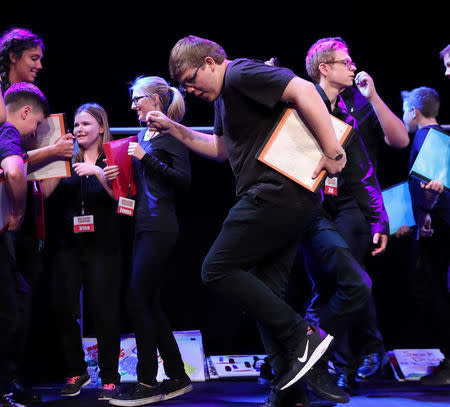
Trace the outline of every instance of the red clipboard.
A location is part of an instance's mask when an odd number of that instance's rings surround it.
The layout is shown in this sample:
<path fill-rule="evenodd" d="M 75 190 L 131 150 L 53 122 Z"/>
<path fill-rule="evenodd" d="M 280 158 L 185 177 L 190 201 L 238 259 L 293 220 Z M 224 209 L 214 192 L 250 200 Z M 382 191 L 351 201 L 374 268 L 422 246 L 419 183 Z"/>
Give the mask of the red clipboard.
<path fill-rule="evenodd" d="M 128 153 L 128 146 L 130 142 L 137 142 L 137 136 L 133 136 L 124 138 L 104 143 L 104 149 L 108 165 L 119 165 L 119 175 L 112 183 L 115 199 L 118 200 L 120 196 L 127 197 L 136 195 L 136 187 L 132 165 L 132 157 Z"/>

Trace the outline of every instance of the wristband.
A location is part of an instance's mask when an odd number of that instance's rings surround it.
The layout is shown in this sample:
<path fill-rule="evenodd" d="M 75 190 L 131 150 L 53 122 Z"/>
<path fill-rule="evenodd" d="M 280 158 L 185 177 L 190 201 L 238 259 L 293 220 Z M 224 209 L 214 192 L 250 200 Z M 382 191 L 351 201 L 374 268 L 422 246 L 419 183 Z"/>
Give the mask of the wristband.
<path fill-rule="evenodd" d="M 342 153 L 339 154 L 334 157 L 332 157 L 328 155 L 324 152 L 323 151 L 324 156 L 328 158 L 329 159 L 337 161 L 341 160 L 343 158 L 344 154 Z"/>

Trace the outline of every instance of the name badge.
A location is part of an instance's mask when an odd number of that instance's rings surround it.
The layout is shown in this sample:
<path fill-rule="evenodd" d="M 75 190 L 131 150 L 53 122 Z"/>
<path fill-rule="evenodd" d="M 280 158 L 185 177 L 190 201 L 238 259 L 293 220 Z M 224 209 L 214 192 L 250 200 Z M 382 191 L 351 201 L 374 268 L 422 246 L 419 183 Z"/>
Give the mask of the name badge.
<path fill-rule="evenodd" d="M 94 219 L 93 215 L 88 215 L 84 216 L 76 216 L 72 219 L 74 219 L 74 233 L 94 232 Z"/>
<path fill-rule="evenodd" d="M 127 198 L 120 196 L 118 202 L 117 213 L 129 216 L 134 216 L 135 200 Z"/>
<path fill-rule="evenodd" d="M 331 178 L 327 177 L 325 181 L 324 192 L 324 193 L 328 195 L 332 195 L 337 196 L 338 194 L 338 190 L 337 186 L 338 182 L 338 178 L 336 177 Z"/>

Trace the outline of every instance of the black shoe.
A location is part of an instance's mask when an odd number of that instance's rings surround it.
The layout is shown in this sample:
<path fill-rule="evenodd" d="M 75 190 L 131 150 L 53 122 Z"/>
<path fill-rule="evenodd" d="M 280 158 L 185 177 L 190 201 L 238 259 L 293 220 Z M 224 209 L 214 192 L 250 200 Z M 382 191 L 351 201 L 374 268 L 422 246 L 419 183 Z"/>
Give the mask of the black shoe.
<path fill-rule="evenodd" d="M 427 386 L 443 386 L 450 385 L 450 358 L 446 358 L 437 366 L 436 366 L 431 374 L 424 376 L 420 379 L 420 384 Z"/>
<path fill-rule="evenodd" d="M 269 386 L 274 378 L 274 375 L 268 357 L 266 357 L 263 363 L 260 368 L 260 374 L 258 378 L 258 383 L 261 385 L 265 386 Z"/>
<path fill-rule="evenodd" d="M 332 407 L 336 406 L 336 404 L 338 403 L 327 400 L 321 398 L 314 394 L 314 393 L 311 392 L 308 394 L 310 406 L 313 407 Z"/>
<path fill-rule="evenodd" d="M 333 375 L 328 372 L 328 365 L 326 361 L 321 360 L 320 362 L 315 364 L 305 376 L 303 380 L 311 391 L 316 395 L 322 399 L 337 403 L 345 403 L 349 402 L 349 397 L 347 393 L 335 383 L 335 379 Z"/>
<path fill-rule="evenodd" d="M 310 326 L 306 337 L 302 340 L 295 353 L 295 356 L 291 363 L 290 367 L 287 373 L 278 380 L 277 387 L 280 391 L 286 389 L 295 383 L 306 374 L 323 355 L 333 340 L 332 336 L 328 334 L 318 327 Z"/>
<path fill-rule="evenodd" d="M 114 397 L 109 400 L 109 404 L 113 405 L 122 406 L 139 406 L 154 403 L 162 400 L 161 386 L 158 384 L 152 387 L 139 383 L 129 392 L 124 394 Z"/>
<path fill-rule="evenodd" d="M 7 394 L 3 395 L 0 395 L 0 407 L 20 407 L 21 405 L 15 403 L 12 398 L 12 394 Z"/>
<path fill-rule="evenodd" d="M 40 394 L 35 393 L 31 390 L 24 387 L 22 383 L 16 380 L 12 381 L 8 388 L 10 393 L 12 393 L 11 397 L 16 403 L 33 404 L 37 404 L 42 403 L 42 398 Z"/>
<path fill-rule="evenodd" d="M 372 353 L 364 356 L 361 364 L 357 371 L 357 376 L 358 380 L 364 380 L 378 372 L 381 366 L 381 362 L 382 358 L 379 353 Z"/>
<path fill-rule="evenodd" d="M 343 390 L 348 394 L 352 394 L 353 390 L 355 384 L 354 375 L 350 375 L 346 373 L 342 372 L 341 372 L 337 374 L 336 381 L 337 386 Z"/>
<path fill-rule="evenodd" d="M 187 393 L 193 391 L 193 385 L 188 375 L 185 376 L 185 377 L 177 379 L 176 378 L 165 380 L 164 379 L 161 385 L 162 400 L 167 400 Z"/>
<path fill-rule="evenodd" d="M 272 386 L 268 399 L 261 407 L 297 407 L 301 406 L 304 407 L 309 407 L 310 405 L 308 400 L 308 396 L 304 388 L 297 383 L 296 385 L 292 387 L 285 391 L 279 390 Z"/>
<path fill-rule="evenodd" d="M 119 386 L 113 383 L 106 383 L 104 384 L 103 384 L 97 399 L 100 400 L 109 400 L 114 397 L 118 396 L 120 394 L 119 387 Z"/>
<path fill-rule="evenodd" d="M 71 397 L 79 395 L 82 387 L 88 385 L 91 381 L 89 374 L 87 372 L 80 376 L 76 376 L 68 378 L 67 381 L 60 394 L 65 397 Z"/>

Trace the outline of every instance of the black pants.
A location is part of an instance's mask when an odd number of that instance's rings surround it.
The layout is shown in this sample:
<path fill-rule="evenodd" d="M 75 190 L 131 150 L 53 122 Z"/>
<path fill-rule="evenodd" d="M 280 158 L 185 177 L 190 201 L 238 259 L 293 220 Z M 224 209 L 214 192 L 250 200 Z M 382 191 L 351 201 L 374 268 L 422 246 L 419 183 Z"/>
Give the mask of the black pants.
<path fill-rule="evenodd" d="M 450 226 L 443 219 L 433 215 L 432 220 L 433 237 L 429 238 L 422 238 L 412 241 L 412 255 L 415 255 L 415 261 L 409 273 L 408 280 L 408 285 L 414 320 L 415 336 L 423 348 L 439 348 L 444 354 L 446 358 L 450 358 L 450 295 L 448 285 L 448 274 L 450 270 L 450 252 L 449 248 L 450 236 Z M 434 335 L 429 333 L 432 328 L 438 329 L 438 334 Z"/>
<path fill-rule="evenodd" d="M 371 284 L 370 279 L 365 271 L 353 257 L 346 243 L 332 225 L 323 215 L 319 214 L 305 231 L 299 247 L 307 263 L 313 272 L 311 276 L 317 294 L 315 298 L 315 317 L 312 321 L 336 337 L 347 329 L 353 315 L 365 306 L 371 292 L 370 288 Z M 264 327 L 259 326 L 264 345 L 274 371 L 278 375 L 285 367 L 282 347 Z M 270 286 L 277 295 L 284 298 L 287 288 L 283 285 L 276 285 L 266 279 L 264 273 L 258 276 Z M 289 279 L 290 269 L 286 268 L 284 281 Z M 289 287 L 290 291 L 295 292 L 295 287 Z"/>
<path fill-rule="evenodd" d="M 277 206 L 250 194 L 246 194 L 231 208 L 219 234 L 205 258 L 202 269 L 202 278 L 206 285 L 236 305 L 268 330 L 282 348 L 287 359 L 292 355 L 305 336 L 308 325 L 299 314 L 272 290 L 268 284 L 287 286 L 286 268 L 290 270 L 295 255 L 297 243 L 313 218 L 314 214 Z M 260 279 L 259 274 L 265 275 L 265 282 Z"/>
<path fill-rule="evenodd" d="M 135 255 L 128 296 L 128 308 L 134 328 L 138 355 L 137 376 L 139 382 L 150 385 L 155 385 L 158 367 L 157 348 L 163 360 L 166 375 L 171 378 L 182 378 L 185 374 L 184 365 L 175 339 L 168 320 L 162 308 L 161 303 L 160 293 L 169 258 L 172 254 L 176 243 L 177 234 L 154 231 L 138 232 L 135 241 Z"/>
<path fill-rule="evenodd" d="M 347 324 L 347 329 L 341 329 L 335 339 L 334 348 L 334 363 L 338 369 L 344 371 L 349 374 L 353 374 L 358 366 L 359 359 L 362 353 L 384 353 L 383 339 L 379 330 L 374 299 L 371 294 L 364 306 L 357 313 L 353 313 Z M 334 226 L 347 244 L 353 256 L 360 264 L 364 264 L 364 259 L 367 254 L 371 240 L 370 228 L 363 214 L 357 204 L 352 198 L 342 202 L 334 208 L 334 212 L 331 212 Z M 320 309 L 326 303 L 328 296 L 327 291 L 333 290 L 336 285 L 345 283 L 351 278 L 347 272 L 343 274 L 336 274 L 336 282 L 329 279 L 314 289 L 315 295 L 307 312 L 308 317 L 315 322 L 320 319 Z M 320 278 L 320 265 L 305 256 L 308 272 L 312 275 L 313 281 Z"/>
<path fill-rule="evenodd" d="M 87 313 L 86 317 L 92 320 L 98 344 L 98 363 L 100 370 L 99 375 L 104 383 L 119 383 L 118 363 L 120 348 L 120 290 L 121 274 L 120 265 L 121 259 L 117 249 L 98 248 L 92 245 L 93 241 L 89 238 L 90 244 L 86 242 L 75 247 L 58 250 L 52 255 L 53 265 L 53 287 L 56 315 L 56 320 L 60 333 L 68 377 L 78 376 L 86 372 L 87 368 L 78 321 L 80 317 L 80 292 L 83 287 L 83 300 L 86 304 Z"/>
<path fill-rule="evenodd" d="M 17 290 L 18 275 L 15 269 L 14 233 L 7 231 L 0 235 L 0 324 L 1 328 L 0 339 L 0 391 L 4 393 L 7 389 L 7 386 L 12 379 L 12 374 L 9 360 L 9 356 L 15 335 L 18 327 L 19 305 Z"/>

